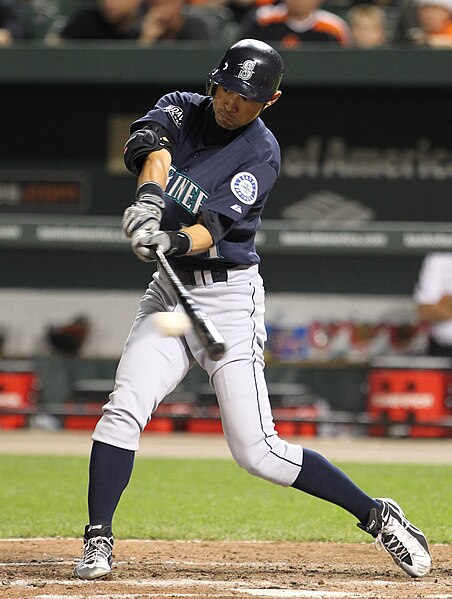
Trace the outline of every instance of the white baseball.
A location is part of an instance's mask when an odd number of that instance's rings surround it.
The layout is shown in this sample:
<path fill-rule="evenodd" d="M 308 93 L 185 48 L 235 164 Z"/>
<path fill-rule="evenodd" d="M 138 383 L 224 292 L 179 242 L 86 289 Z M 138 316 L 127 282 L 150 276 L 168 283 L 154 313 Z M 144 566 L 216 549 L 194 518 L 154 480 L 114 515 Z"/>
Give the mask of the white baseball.
<path fill-rule="evenodd" d="M 155 322 L 161 333 L 166 336 L 179 336 L 183 335 L 187 332 L 191 325 L 190 319 L 188 317 L 185 312 L 159 312 L 154 315 Z"/>

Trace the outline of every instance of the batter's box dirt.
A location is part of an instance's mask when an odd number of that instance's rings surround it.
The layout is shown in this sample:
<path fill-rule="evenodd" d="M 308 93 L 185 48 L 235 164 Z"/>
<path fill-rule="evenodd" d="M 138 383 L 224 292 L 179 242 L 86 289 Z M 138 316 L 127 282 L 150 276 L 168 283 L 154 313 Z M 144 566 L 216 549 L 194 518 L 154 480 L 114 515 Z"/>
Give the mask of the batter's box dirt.
<path fill-rule="evenodd" d="M 71 572 L 82 550 L 81 540 L 67 539 L 44 539 L 40 540 L 0 540 L 0 599 L 133 599 L 162 598 L 250 599 L 254 597 L 292 599 L 452 599 L 452 546 L 436 545 L 432 547 L 434 566 L 429 576 L 422 579 L 410 579 L 396 566 L 385 552 L 377 552 L 372 544 L 201 542 L 127 541 L 117 540 L 115 546 L 115 566 L 113 572 L 105 579 L 89 582 L 76 579 Z"/>

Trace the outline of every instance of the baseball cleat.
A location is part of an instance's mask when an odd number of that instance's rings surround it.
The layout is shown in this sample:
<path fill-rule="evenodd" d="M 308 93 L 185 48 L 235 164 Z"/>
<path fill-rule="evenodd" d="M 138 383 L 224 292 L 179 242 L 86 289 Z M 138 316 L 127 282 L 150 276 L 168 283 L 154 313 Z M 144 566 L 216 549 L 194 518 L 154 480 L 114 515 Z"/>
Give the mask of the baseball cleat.
<path fill-rule="evenodd" d="M 84 542 L 84 555 L 74 570 L 75 575 L 80 579 L 89 580 L 93 580 L 104 576 L 111 572 L 112 568 L 112 553 L 114 541 L 110 526 L 106 525 L 88 525 L 85 527 Z"/>
<path fill-rule="evenodd" d="M 381 510 L 372 507 L 367 524 L 357 523 L 358 527 L 370 533 L 375 539 L 376 548 L 385 549 L 390 555 L 396 564 L 412 577 L 421 577 L 426 575 L 430 570 L 432 562 L 427 540 L 422 532 L 408 521 L 399 505 L 394 500 L 375 498 L 381 505 Z"/>

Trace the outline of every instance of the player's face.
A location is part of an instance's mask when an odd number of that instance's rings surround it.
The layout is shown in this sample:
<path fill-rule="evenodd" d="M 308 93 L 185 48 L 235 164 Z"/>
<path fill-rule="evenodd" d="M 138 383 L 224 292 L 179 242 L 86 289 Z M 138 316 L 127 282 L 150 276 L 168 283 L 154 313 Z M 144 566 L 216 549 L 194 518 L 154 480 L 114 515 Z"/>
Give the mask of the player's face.
<path fill-rule="evenodd" d="M 217 86 L 213 99 L 213 109 L 216 121 L 219 126 L 228 130 L 235 130 L 248 124 L 257 118 L 266 107 L 272 104 L 278 99 L 281 92 L 276 92 L 274 97 L 267 103 L 261 103 L 246 99 L 238 94 L 220 86 Z"/>

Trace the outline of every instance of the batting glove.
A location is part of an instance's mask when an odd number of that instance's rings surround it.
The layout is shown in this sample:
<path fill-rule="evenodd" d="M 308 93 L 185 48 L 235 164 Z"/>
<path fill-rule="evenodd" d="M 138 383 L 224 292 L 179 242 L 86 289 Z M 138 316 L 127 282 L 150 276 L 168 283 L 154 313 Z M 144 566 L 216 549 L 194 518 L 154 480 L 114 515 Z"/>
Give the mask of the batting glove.
<path fill-rule="evenodd" d="M 131 247 L 133 251 L 138 258 L 143 261 L 148 262 L 157 260 L 156 250 L 160 251 L 164 254 L 170 256 L 183 256 L 189 253 L 192 247 L 192 239 L 187 233 L 179 231 L 151 231 L 144 229 L 135 232 L 132 237 Z"/>
<path fill-rule="evenodd" d="M 155 231 L 159 229 L 163 211 L 165 204 L 165 196 L 163 190 L 159 184 L 152 182 L 148 182 L 141 185 L 136 192 L 136 201 L 129 207 L 125 210 L 122 220 L 122 229 L 125 235 L 130 239 L 136 231 L 144 227 L 149 231 Z"/>

